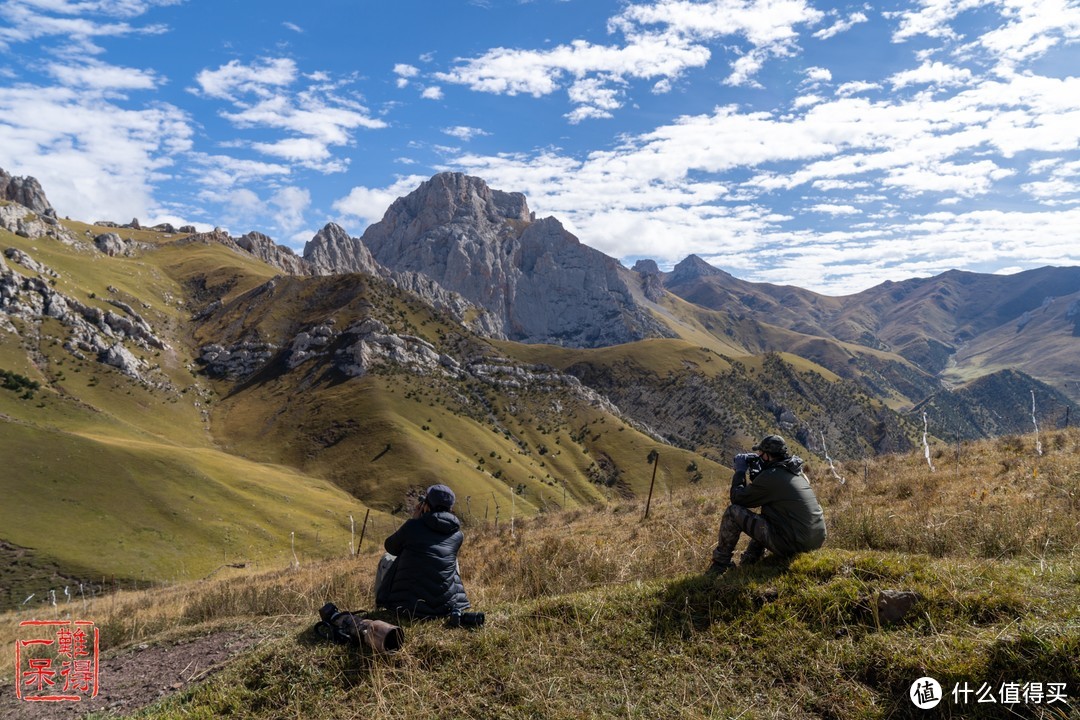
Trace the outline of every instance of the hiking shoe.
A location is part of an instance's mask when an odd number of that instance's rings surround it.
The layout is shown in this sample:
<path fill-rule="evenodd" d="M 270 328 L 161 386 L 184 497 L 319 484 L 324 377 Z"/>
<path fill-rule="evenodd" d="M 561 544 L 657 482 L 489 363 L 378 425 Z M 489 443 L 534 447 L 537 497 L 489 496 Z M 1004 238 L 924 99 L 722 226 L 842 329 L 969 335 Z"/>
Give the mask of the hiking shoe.
<path fill-rule="evenodd" d="M 706 576 L 715 577 L 719 577 L 736 566 L 732 563 L 722 563 L 714 561 L 707 570 L 705 574 Z"/>
<path fill-rule="evenodd" d="M 748 566 L 756 564 L 762 560 L 763 554 L 748 554 L 744 553 L 740 559 L 740 565 L 744 566 Z"/>

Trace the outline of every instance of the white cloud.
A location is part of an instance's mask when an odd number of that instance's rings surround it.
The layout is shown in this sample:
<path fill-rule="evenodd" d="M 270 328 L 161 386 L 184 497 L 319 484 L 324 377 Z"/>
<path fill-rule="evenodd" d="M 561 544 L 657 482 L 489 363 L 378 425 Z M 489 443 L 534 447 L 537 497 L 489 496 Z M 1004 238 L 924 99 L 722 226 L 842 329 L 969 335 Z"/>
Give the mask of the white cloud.
<path fill-rule="evenodd" d="M 802 72 L 806 77 L 806 81 L 814 85 L 831 82 L 832 78 L 832 72 L 826 68 L 814 66 L 806 69 Z"/>
<path fill-rule="evenodd" d="M 966 43 L 965 48 L 980 50 L 1000 63 L 1000 71 L 1011 71 L 1018 63 L 1040 57 L 1054 47 L 1080 39 L 1080 6 L 1069 0 L 921 0 L 914 9 L 891 13 L 889 17 L 899 17 L 900 23 L 893 35 L 894 42 L 902 42 L 920 36 L 951 41 L 965 40 L 952 24 L 961 14 L 975 9 L 999 14 L 1000 22 L 987 22 L 988 31 Z"/>
<path fill-rule="evenodd" d="M 282 23 L 283 27 L 299 34 L 303 34 L 304 32 L 303 28 L 296 24 L 288 21 Z"/>
<path fill-rule="evenodd" d="M 164 104 L 142 109 L 129 109 L 118 105 L 92 88 L 0 87 L 0 167 L 14 174 L 34 176 L 41 182 L 58 213 L 81 219 L 126 219 L 155 215 L 154 188 L 160 174 L 172 164 L 174 156 L 190 150 L 193 133 L 188 116 L 181 109 Z"/>
<path fill-rule="evenodd" d="M 250 160 L 221 155 L 210 155 L 203 153 L 192 153 L 189 157 L 192 164 L 199 169 L 195 174 L 195 181 L 210 188 L 229 189 L 235 186 L 287 175 L 291 172 L 288 165 Z"/>
<path fill-rule="evenodd" d="M 912 85 L 932 85 L 940 87 L 946 87 L 963 85 L 971 82 L 973 78 L 971 71 L 966 68 L 959 68 L 940 62 L 924 62 L 920 67 L 894 74 L 888 80 L 896 90 Z"/>
<path fill-rule="evenodd" d="M 303 78 L 311 82 L 298 90 L 291 87 L 301 78 L 295 62 L 288 58 L 269 58 L 249 66 L 233 61 L 214 70 L 204 70 L 196 77 L 202 93 L 214 98 L 229 100 L 236 109 L 219 113 L 238 128 L 279 130 L 288 133 L 287 137 L 250 143 L 246 145 L 265 154 L 325 173 L 340 172 L 348 166 L 348 159 L 336 158 L 330 148 L 350 145 L 357 129 L 384 129 L 388 123 L 372 116 L 366 107 L 342 90 L 346 82 L 332 82 L 326 73 L 314 73 Z"/>
<path fill-rule="evenodd" d="M 853 205 L 845 204 L 838 204 L 820 203 L 807 207 L 808 211 L 836 216 L 837 215 L 850 215 L 859 214 L 860 210 Z"/>
<path fill-rule="evenodd" d="M 46 38 L 55 38 L 54 49 L 78 55 L 100 54 L 103 50 L 93 42 L 99 38 L 113 38 L 133 35 L 160 34 L 167 30 L 161 25 L 136 26 L 125 22 L 115 22 L 111 18 L 134 18 L 143 14 L 152 7 L 175 4 L 181 0 L 127 0 L 92 2 L 69 2 L 62 0 L 47 2 L 28 0 L 7 0 L 0 5 L 0 50 L 25 42 L 39 42 Z M 101 20 L 85 17 L 73 17 L 84 14 L 102 16 L 111 20 Z"/>
<path fill-rule="evenodd" d="M 713 54 L 706 45 L 722 38 L 740 38 L 748 45 L 732 63 L 732 72 L 725 81 L 728 85 L 753 85 L 753 78 L 769 58 L 790 55 L 794 50 L 798 24 L 816 24 L 824 15 L 801 0 L 712 0 L 708 2 L 691 2 L 687 0 L 662 0 L 651 4 L 631 5 L 609 20 L 609 31 L 624 35 L 624 44 L 599 45 L 582 39 L 541 51 L 498 47 L 472 59 L 458 59 L 456 67 L 435 76 L 442 81 L 465 85 L 476 91 L 510 95 L 527 94 L 540 97 L 568 87 L 570 101 L 578 106 L 566 116 L 573 124 L 589 117 L 607 117 L 623 103 L 613 104 L 615 87 L 632 79 L 653 80 L 653 93 L 670 92 L 671 82 L 691 68 L 705 67 Z M 602 88 L 608 92 L 604 103 L 579 102 L 583 87 L 588 87 L 587 98 L 594 98 Z"/>
<path fill-rule="evenodd" d="M 254 191 L 244 188 L 237 188 L 223 193 L 217 191 L 205 190 L 200 196 L 205 203 L 214 205 L 220 213 L 217 219 L 221 225 L 234 227 L 247 228 L 265 216 L 265 204 Z M 243 228 L 239 234 L 247 231 Z"/>
<path fill-rule="evenodd" d="M 705 2 L 696 2 L 689 0 L 661 0 L 651 4 L 631 5 L 611 21 L 612 26 L 620 28 L 625 32 L 635 32 L 638 27 L 660 25 L 667 31 L 691 38 L 707 41 L 722 37 L 742 36 L 754 46 L 763 47 L 794 40 L 797 34 L 795 27 L 802 24 L 814 25 L 825 16 L 802 0 L 712 0 Z"/>
<path fill-rule="evenodd" d="M 397 76 L 395 84 L 399 88 L 404 88 L 409 86 L 411 79 L 419 75 L 419 69 L 414 66 L 407 64 L 399 63 L 394 65 L 393 71 Z"/>
<path fill-rule="evenodd" d="M 436 100 L 441 100 L 444 96 L 441 88 L 437 86 L 429 86 L 424 89 L 421 94 L 421 97 L 425 99 Z"/>
<path fill-rule="evenodd" d="M 270 197 L 269 204 L 276 208 L 275 219 L 277 226 L 287 233 L 296 232 L 304 223 L 304 214 L 311 203 L 310 190 L 291 186 L 280 189 Z"/>
<path fill-rule="evenodd" d="M 873 90 L 881 89 L 881 85 L 877 83 L 862 81 L 853 81 L 842 84 L 837 88 L 836 93 L 838 96 L 845 97 Z"/>
<path fill-rule="evenodd" d="M 824 101 L 824 98 L 813 94 L 802 96 L 796 98 L 793 103 L 793 108 L 800 109 L 818 104 Z"/>
<path fill-rule="evenodd" d="M 849 30 L 857 24 L 869 22 L 868 16 L 861 12 L 855 12 L 844 18 L 837 20 L 833 25 L 818 31 L 812 35 L 819 40 L 826 40 Z"/>
<path fill-rule="evenodd" d="M 260 62 L 249 65 L 241 64 L 238 60 L 234 60 L 214 70 L 205 69 L 198 73 L 196 80 L 203 94 L 218 99 L 234 100 L 243 95 L 252 94 L 267 98 L 280 89 L 291 85 L 298 77 L 296 62 L 289 58 L 266 58 Z"/>
<path fill-rule="evenodd" d="M 471 141 L 475 137 L 487 136 L 491 134 L 481 129 L 465 126 L 444 127 L 441 131 L 445 134 L 457 138 L 465 142 Z"/>
<path fill-rule="evenodd" d="M 160 81 L 156 74 L 150 70 L 115 66 L 92 60 L 79 64 L 49 63 L 45 68 L 47 73 L 57 79 L 61 85 L 72 87 L 81 87 L 93 90 L 146 90 L 155 88 Z"/>
<path fill-rule="evenodd" d="M 411 192 L 428 178 L 420 175 L 400 177 L 392 184 L 384 188 L 370 188 L 362 186 L 354 187 L 348 195 L 334 202 L 332 207 L 346 218 L 357 220 L 365 226 L 380 220 L 393 201 Z"/>

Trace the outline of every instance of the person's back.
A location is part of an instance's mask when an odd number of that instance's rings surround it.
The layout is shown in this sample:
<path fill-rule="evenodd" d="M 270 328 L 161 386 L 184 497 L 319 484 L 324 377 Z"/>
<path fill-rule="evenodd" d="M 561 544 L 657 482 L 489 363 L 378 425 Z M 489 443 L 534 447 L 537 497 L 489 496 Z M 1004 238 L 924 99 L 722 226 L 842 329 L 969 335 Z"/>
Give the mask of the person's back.
<path fill-rule="evenodd" d="M 824 515 L 814 492 L 802 471 L 803 461 L 790 453 L 784 439 L 777 435 L 768 435 L 752 448 L 758 456 L 745 453 L 736 454 L 730 492 L 731 505 L 724 511 L 708 574 L 721 575 L 734 566 L 732 558 L 742 532 L 749 535 L 751 539 L 742 555 L 742 564 L 752 564 L 759 561 L 767 550 L 784 558 L 821 547 L 827 537 Z M 750 510 L 760 507 L 760 514 Z M 748 473 L 752 480 L 747 482 Z"/>
<path fill-rule="evenodd" d="M 827 538 L 823 512 L 812 488 L 798 466 L 794 466 L 786 459 L 767 464 L 738 497 L 732 492 L 732 500 L 745 507 L 761 507 L 761 514 L 768 521 L 774 537 L 775 550 L 782 555 L 790 555 L 819 548 Z"/>
<path fill-rule="evenodd" d="M 460 521 L 452 512 L 453 494 L 446 486 L 432 486 L 420 505 L 427 510 L 407 521 L 383 543 L 387 553 L 397 557 L 386 578 L 377 591 L 377 605 L 418 617 L 441 617 L 466 610 L 470 607 L 458 570 L 457 555 L 464 538 Z"/>

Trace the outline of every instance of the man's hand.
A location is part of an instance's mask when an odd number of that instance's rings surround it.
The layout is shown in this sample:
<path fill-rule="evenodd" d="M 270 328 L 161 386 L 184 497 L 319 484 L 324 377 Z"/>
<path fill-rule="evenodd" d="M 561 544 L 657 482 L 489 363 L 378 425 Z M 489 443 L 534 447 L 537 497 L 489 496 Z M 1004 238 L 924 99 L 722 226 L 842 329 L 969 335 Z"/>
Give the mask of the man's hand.
<path fill-rule="evenodd" d="M 748 461 L 752 458 L 757 458 L 756 453 L 742 453 L 734 455 L 733 469 L 737 472 L 745 473 L 748 469 Z"/>

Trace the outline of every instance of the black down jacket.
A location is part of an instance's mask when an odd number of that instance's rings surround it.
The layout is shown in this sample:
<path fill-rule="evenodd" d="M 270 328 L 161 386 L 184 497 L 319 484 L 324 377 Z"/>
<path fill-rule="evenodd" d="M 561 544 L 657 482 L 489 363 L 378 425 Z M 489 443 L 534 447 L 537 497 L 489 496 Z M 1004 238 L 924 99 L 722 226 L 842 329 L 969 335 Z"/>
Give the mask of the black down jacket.
<path fill-rule="evenodd" d="M 408 520 L 384 542 L 385 550 L 398 557 L 377 599 L 378 605 L 417 617 L 443 617 L 470 607 L 457 567 L 457 554 L 464 537 L 460 527 L 460 520 L 450 511 L 436 511 Z"/>

